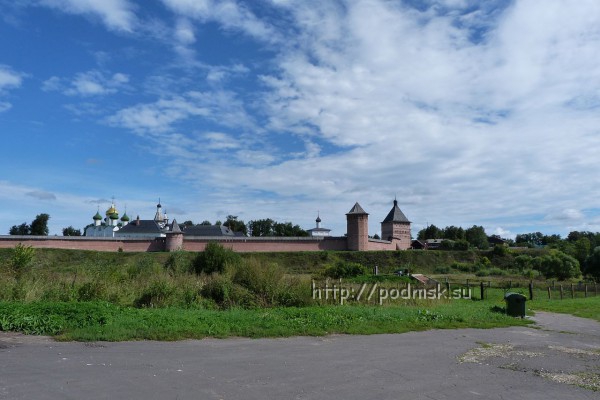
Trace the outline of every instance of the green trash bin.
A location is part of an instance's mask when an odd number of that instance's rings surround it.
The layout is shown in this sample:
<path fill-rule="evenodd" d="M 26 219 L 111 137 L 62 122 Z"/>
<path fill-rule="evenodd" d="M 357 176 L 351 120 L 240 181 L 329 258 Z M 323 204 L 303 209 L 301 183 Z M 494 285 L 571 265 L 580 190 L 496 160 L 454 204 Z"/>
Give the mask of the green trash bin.
<path fill-rule="evenodd" d="M 506 314 L 510 316 L 524 318 L 526 313 L 526 303 L 527 297 L 519 293 L 506 293 L 504 297 L 506 304 Z"/>

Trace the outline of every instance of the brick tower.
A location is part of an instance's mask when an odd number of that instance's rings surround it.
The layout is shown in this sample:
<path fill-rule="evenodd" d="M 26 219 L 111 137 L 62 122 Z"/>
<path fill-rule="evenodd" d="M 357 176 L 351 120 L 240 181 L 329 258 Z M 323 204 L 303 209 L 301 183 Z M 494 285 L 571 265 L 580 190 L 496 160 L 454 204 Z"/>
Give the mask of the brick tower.
<path fill-rule="evenodd" d="M 359 251 L 364 251 L 368 250 L 368 215 L 357 202 L 352 209 L 346 214 L 347 218 L 347 246 L 348 250 Z"/>
<path fill-rule="evenodd" d="M 397 200 L 395 198 L 392 208 L 384 220 L 381 224 L 382 240 L 396 241 L 396 249 L 403 250 L 410 248 L 411 244 L 411 223 L 399 208 Z"/>
<path fill-rule="evenodd" d="M 165 251 L 170 252 L 184 249 L 183 248 L 183 233 L 179 227 L 175 219 L 174 219 L 171 225 L 171 229 L 166 233 Z"/>

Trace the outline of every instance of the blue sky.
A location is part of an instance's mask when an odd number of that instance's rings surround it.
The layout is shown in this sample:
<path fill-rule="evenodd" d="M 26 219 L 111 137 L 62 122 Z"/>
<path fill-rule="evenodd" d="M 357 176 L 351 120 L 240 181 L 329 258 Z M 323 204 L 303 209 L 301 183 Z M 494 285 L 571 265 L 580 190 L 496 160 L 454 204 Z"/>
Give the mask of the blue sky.
<path fill-rule="evenodd" d="M 506 236 L 535 231 L 565 235 L 572 230 L 600 231 L 600 122 L 600 2 L 593 0 L 570 1 L 368 0 L 336 1 L 240 0 L 0 0 L 0 130 L 4 145 L 0 165 L 0 232 L 32 219 L 41 212 L 50 213 L 50 234 L 60 234 L 63 227 L 84 228 L 98 209 L 105 211 L 114 195 L 118 211 L 151 219 L 159 196 L 170 217 L 181 221 L 223 220 L 230 213 L 244 220 L 267 218 L 313 227 L 317 212 L 334 235 L 345 234 L 345 214 L 357 200 L 370 215 L 370 234 L 380 233 L 379 223 L 391 208 L 394 197 L 413 224 L 414 234 L 426 225 L 483 225 L 488 233 Z"/>

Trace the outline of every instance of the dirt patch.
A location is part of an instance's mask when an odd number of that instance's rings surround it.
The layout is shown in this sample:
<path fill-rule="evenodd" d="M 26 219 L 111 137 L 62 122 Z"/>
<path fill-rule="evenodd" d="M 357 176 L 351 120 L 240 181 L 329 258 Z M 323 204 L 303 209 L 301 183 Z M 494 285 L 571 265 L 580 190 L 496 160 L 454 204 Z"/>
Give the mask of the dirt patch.
<path fill-rule="evenodd" d="M 16 332 L 10 332 L 0 331 L 0 349 L 5 348 L 12 347 L 19 344 L 38 344 L 53 343 L 54 339 L 48 336 L 28 335 Z"/>
<path fill-rule="evenodd" d="M 481 343 L 481 346 L 470 350 L 458 357 L 459 362 L 464 363 L 476 363 L 480 364 L 491 358 L 500 358 L 523 357 L 534 357 L 541 356 L 544 354 L 523 350 L 516 350 L 513 345 L 507 344 L 495 344 Z"/>
<path fill-rule="evenodd" d="M 587 389 L 596 391 L 600 391 L 600 374 L 588 372 L 568 373 L 562 373 L 540 372 L 539 375 L 554 382 L 578 386 Z"/>

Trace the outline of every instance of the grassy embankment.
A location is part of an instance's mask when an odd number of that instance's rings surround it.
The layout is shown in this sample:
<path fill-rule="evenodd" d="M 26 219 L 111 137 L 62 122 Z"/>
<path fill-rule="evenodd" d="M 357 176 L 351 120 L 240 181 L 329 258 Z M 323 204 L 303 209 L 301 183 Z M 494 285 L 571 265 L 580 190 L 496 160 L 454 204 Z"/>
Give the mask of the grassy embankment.
<path fill-rule="evenodd" d="M 160 253 L 105 253 L 57 250 L 37 250 L 34 264 L 17 276 L 5 271 L 0 273 L 0 330 L 13 330 L 39 334 L 50 334 L 66 340 L 118 340 L 141 339 L 172 340 L 188 338 L 241 336 L 256 337 L 303 335 L 319 335 L 335 333 L 364 334 L 402 332 L 417 330 L 466 327 L 485 328 L 524 324 L 528 322 L 507 317 L 491 309 L 503 305 L 501 290 L 484 301 L 458 300 L 435 301 L 427 300 L 397 301 L 383 307 L 354 302 L 341 306 L 312 300 L 309 283 L 310 277 L 323 271 L 324 267 L 338 261 L 360 262 L 366 265 L 378 264 L 385 273 L 401 268 L 428 273 L 438 267 L 457 262 L 474 262 L 480 255 L 473 252 L 398 252 L 349 253 L 339 252 L 264 254 L 243 255 L 245 268 L 217 276 L 191 273 L 187 267 L 196 255 L 189 253 L 170 254 Z M 10 251 L 0 251 L 0 265 L 6 265 L 10 258 Z M 598 303 L 592 298 L 584 303 L 586 307 L 597 307 Z M 543 307 L 555 306 L 550 302 Z M 535 301 L 532 308 L 538 309 Z"/>

